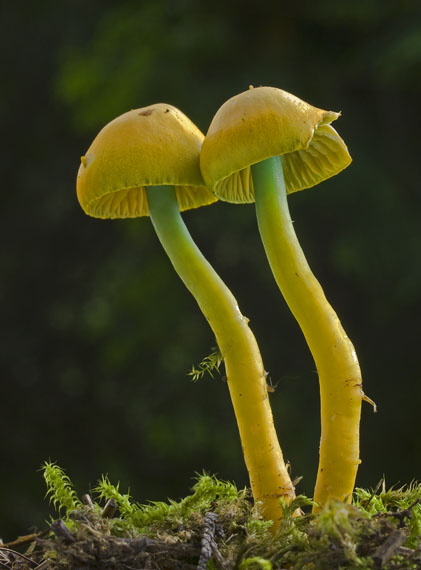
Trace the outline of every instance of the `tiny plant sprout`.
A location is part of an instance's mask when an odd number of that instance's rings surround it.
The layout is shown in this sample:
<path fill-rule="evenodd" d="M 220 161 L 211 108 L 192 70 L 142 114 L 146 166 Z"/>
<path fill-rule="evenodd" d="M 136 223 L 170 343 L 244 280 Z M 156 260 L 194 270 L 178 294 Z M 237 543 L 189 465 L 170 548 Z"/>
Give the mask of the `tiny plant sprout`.
<path fill-rule="evenodd" d="M 180 211 L 213 203 L 216 199 L 205 186 L 200 172 L 199 157 L 204 135 L 186 116 L 171 105 L 156 104 L 145 108 L 130 111 L 112 121 L 101 130 L 82 160 L 77 179 L 77 195 L 83 210 L 91 216 L 102 218 L 123 218 L 149 216 L 163 247 L 176 271 L 194 297 L 213 330 L 225 364 L 229 389 L 238 425 L 246 463 L 255 500 L 261 502 L 265 518 L 274 520 L 276 527 L 282 514 L 280 497 L 288 502 L 294 495 L 294 489 L 285 465 L 275 430 L 267 392 L 264 368 L 256 341 L 232 294 L 196 246 L 181 216 Z"/>
<path fill-rule="evenodd" d="M 201 150 L 201 169 L 205 182 L 220 199 L 234 203 L 255 203 L 258 224 L 261 236 L 273 274 L 284 297 L 301 328 L 314 358 L 319 376 L 321 400 L 321 431 L 320 458 L 314 500 L 323 505 L 330 497 L 350 502 L 359 463 L 359 427 L 362 401 L 365 397 L 362 390 L 361 372 L 354 347 L 345 333 L 335 312 L 327 300 L 321 286 L 312 273 L 296 236 L 288 209 L 287 194 L 313 186 L 339 172 L 350 164 L 351 158 L 345 144 L 331 125 L 340 114 L 315 108 L 285 91 L 269 87 L 251 88 L 222 104 L 212 121 Z"/>

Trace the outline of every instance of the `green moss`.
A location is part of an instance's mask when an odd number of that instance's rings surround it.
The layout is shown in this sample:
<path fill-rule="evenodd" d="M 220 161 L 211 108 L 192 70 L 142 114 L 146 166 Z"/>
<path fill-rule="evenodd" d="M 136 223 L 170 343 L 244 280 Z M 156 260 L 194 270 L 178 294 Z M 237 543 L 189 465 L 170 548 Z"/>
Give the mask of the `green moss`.
<path fill-rule="evenodd" d="M 255 568 L 259 568 L 262 570 L 272 570 L 272 566 L 271 562 L 267 560 L 260 557 L 252 557 L 254 558 L 249 558 L 242 561 L 239 566 L 239 570 L 251 569 Z"/>
<path fill-rule="evenodd" d="M 218 347 L 212 347 L 212 353 L 202 359 L 198 366 L 193 365 L 191 371 L 187 374 L 192 377 L 192 381 L 196 382 L 204 377 L 205 374 L 209 374 L 214 379 L 214 373 L 220 374 L 220 367 L 223 361 L 222 355 Z"/>
<path fill-rule="evenodd" d="M 118 484 L 112 484 L 107 477 L 102 477 L 93 492 L 93 505 L 87 507 L 78 499 L 68 476 L 55 464 L 45 463 L 44 475 L 47 485 L 47 494 L 55 507 L 74 534 L 75 543 L 70 546 L 57 538 L 49 539 L 45 547 L 54 561 L 53 568 L 58 570 L 86 565 L 91 551 L 109 553 L 114 547 L 113 556 L 117 569 L 122 562 L 117 553 L 123 540 L 128 557 L 128 546 L 145 536 L 153 545 L 151 551 L 134 554 L 127 563 L 130 567 L 146 567 L 146 562 L 156 568 L 169 568 L 173 555 L 176 568 L 181 556 L 187 567 L 196 565 L 203 550 L 203 537 L 207 534 L 212 553 L 207 563 L 209 569 L 219 570 L 222 560 L 226 568 L 258 570 L 304 570 L 357 569 L 412 570 L 421 566 L 421 486 L 414 483 L 404 488 L 386 490 L 384 485 L 374 490 L 356 489 L 353 505 L 332 501 L 317 515 L 310 513 L 313 501 L 301 495 L 288 505 L 283 504 L 283 518 L 278 531 L 273 535 L 271 521 L 262 520 L 258 504 L 254 506 L 248 489 L 238 490 L 235 485 L 206 474 L 198 476 L 191 494 L 179 501 L 152 502 L 145 505 L 139 504 L 127 493 L 122 493 Z M 101 515 L 103 503 L 112 498 L 118 509 L 117 516 L 106 520 Z M 386 541 L 392 545 L 389 549 L 385 548 Z M 107 568 L 115 568 L 108 561 Z"/>
<path fill-rule="evenodd" d="M 204 474 L 198 477 L 190 495 L 178 502 L 170 500 L 166 502 L 151 502 L 145 505 L 138 504 L 127 494 L 122 494 L 119 489 L 119 484 L 113 486 L 107 477 L 102 477 L 94 491 L 98 500 L 114 500 L 120 512 L 120 517 L 114 521 L 116 531 L 133 531 L 151 536 L 156 532 L 169 532 L 174 528 L 188 524 L 190 518 L 194 518 L 195 514 L 202 515 L 212 508 L 213 503 L 217 502 L 220 510 L 239 501 L 246 491 L 238 491 L 232 483 L 221 481 L 215 477 Z"/>
<path fill-rule="evenodd" d="M 43 475 L 47 489 L 46 494 L 56 511 L 60 514 L 63 510 L 67 519 L 67 513 L 68 513 L 77 509 L 82 504 L 79 500 L 70 479 L 60 467 L 53 462 L 49 461 L 42 466 Z"/>

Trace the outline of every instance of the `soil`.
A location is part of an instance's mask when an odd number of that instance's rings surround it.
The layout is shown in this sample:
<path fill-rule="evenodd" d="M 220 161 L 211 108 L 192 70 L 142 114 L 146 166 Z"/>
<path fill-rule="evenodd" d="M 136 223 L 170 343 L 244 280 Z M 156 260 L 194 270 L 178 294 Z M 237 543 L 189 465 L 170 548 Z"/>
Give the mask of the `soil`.
<path fill-rule="evenodd" d="M 68 476 L 56 465 L 46 463 L 44 473 L 51 502 L 61 516 L 40 532 L 24 536 L 5 544 L 0 542 L 0 569 L 17 570 L 322 570 L 421 570 L 421 485 L 414 483 L 406 487 L 385 489 L 384 480 L 373 490 L 356 489 L 352 505 L 336 501 L 329 502 L 316 514 L 310 512 L 315 502 L 304 496 L 299 496 L 288 505 L 283 503 L 283 517 L 275 533 L 272 521 L 263 521 L 258 504 L 254 505 L 249 490 L 237 490 L 235 485 L 205 474 L 198 477 L 190 495 L 179 501 L 155 502 L 145 505 L 138 504 L 127 494 L 121 494 L 118 485 L 112 485 L 106 477 L 101 478 L 95 490 L 96 500 L 85 494 L 79 499 Z"/>
<path fill-rule="evenodd" d="M 409 511 L 397 511 L 376 517 L 375 527 L 367 525 L 357 542 L 353 544 L 350 537 L 322 534 L 320 528 L 311 526 L 309 518 L 307 532 L 316 548 L 300 551 L 286 540 L 283 549 L 278 546 L 267 559 L 268 551 L 267 537 L 263 540 L 261 557 L 254 543 L 253 548 L 240 524 L 235 537 L 225 534 L 231 529 L 220 526 L 219 516 L 212 512 L 207 512 L 189 541 L 178 540 L 175 535 L 170 542 L 168 536 L 162 539 L 145 536 L 117 537 L 110 534 L 109 518 L 99 519 L 97 515 L 86 509 L 80 509 L 72 514 L 76 529 L 72 532 L 60 518 L 54 521 L 49 529 L 0 546 L 0 567 L 12 570 L 139 570 L 143 569 L 168 570 L 233 570 L 237 568 L 272 570 L 296 569 L 317 570 L 368 568 L 390 570 L 415 570 L 421 568 L 421 543 L 415 549 L 404 546 L 409 534 L 407 524 Z M 251 556 L 243 557 L 249 548 Z M 180 527 L 179 532 L 182 537 L 184 529 Z M 231 541 L 232 548 L 226 548 Z"/>

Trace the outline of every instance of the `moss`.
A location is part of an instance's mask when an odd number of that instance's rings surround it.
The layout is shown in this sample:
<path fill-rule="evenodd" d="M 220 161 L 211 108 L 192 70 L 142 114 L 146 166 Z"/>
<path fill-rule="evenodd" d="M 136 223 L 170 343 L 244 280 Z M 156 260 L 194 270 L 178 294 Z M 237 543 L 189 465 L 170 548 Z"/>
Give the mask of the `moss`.
<path fill-rule="evenodd" d="M 68 519 L 67 513 L 69 513 L 77 509 L 82 504 L 79 500 L 70 479 L 60 467 L 53 462 L 49 461 L 44 463 L 42 470 L 47 489 L 46 496 L 53 505 L 58 514 L 64 511 L 66 519 Z M 71 524 L 70 520 L 66 521 Z"/>
<path fill-rule="evenodd" d="M 192 381 L 196 382 L 201 379 L 207 374 L 212 378 L 214 378 L 214 373 L 220 374 L 220 367 L 223 361 L 223 357 L 218 347 L 213 347 L 211 352 L 208 356 L 204 357 L 197 367 L 193 364 L 191 371 L 187 374 L 192 377 Z"/>
<path fill-rule="evenodd" d="M 52 524 L 50 534 L 43 538 L 37 537 L 37 545 L 31 557 L 39 563 L 46 559 L 49 570 L 145 568 L 149 567 L 161 570 L 198 568 L 202 569 L 297 570 L 363 569 L 412 570 L 421 567 L 421 486 L 413 483 L 407 487 L 385 489 L 384 482 L 374 490 L 356 489 L 352 505 L 331 501 L 319 514 L 311 514 L 312 500 L 300 495 L 290 505 L 283 504 L 283 520 L 275 536 L 271 531 L 272 522 L 262 520 L 258 505 L 253 505 L 249 491 L 206 474 L 198 476 L 191 494 L 179 501 L 152 502 L 145 505 L 139 504 L 128 493 L 124 493 L 106 477 L 102 477 L 93 492 L 93 500 L 80 500 L 68 476 L 54 463 L 46 463 L 43 468 L 48 497 L 62 518 Z M 109 519 L 104 512 L 104 502 L 114 501 L 117 510 Z"/>

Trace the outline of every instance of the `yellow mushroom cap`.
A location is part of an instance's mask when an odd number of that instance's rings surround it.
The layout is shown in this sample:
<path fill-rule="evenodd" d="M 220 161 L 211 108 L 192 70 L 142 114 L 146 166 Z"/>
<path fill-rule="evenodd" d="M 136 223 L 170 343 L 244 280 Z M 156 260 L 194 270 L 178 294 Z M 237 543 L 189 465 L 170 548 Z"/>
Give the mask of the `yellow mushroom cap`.
<path fill-rule="evenodd" d="M 336 174 L 348 166 L 351 160 L 347 147 L 330 123 L 339 117 L 340 113 L 322 110 L 310 105 L 291 94 L 280 89 L 269 87 L 252 88 L 226 101 L 217 112 L 212 121 L 202 147 L 200 162 L 201 169 L 204 180 L 217 196 L 226 201 L 236 203 L 247 203 L 254 202 L 254 189 L 250 166 L 268 158 L 281 155 L 287 191 L 289 193 L 311 187 Z"/>
<path fill-rule="evenodd" d="M 199 157 L 204 135 L 182 112 L 170 105 L 160 103 L 130 111 L 118 117 L 106 125 L 97 136 L 82 159 L 77 178 L 77 195 L 81 206 L 86 213 L 94 217 L 103 218 L 129 218 L 149 215 L 145 187 L 155 185 L 174 185 L 180 210 L 190 209 L 215 202 L 217 198 L 205 187 L 199 165 Z"/>

